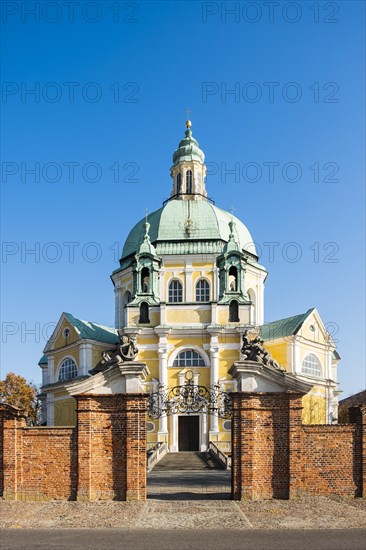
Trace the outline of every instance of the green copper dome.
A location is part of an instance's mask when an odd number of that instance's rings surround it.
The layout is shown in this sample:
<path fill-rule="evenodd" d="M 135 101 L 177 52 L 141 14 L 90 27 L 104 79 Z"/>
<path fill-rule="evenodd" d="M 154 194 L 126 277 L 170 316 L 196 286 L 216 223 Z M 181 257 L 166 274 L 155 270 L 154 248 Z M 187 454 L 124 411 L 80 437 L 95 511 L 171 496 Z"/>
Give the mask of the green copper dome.
<path fill-rule="evenodd" d="M 195 254 L 222 253 L 226 244 L 229 240 L 231 231 L 234 238 L 240 249 L 248 252 L 256 257 L 256 249 L 249 231 L 241 221 L 227 212 L 217 207 L 205 200 L 171 200 L 162 207 L 149 215 L 148 219 L 150 224 L 149 235 L 151 242 L 155 247 L 157 255 L 168 254 Z M 124 244 L 121 262 L 129 257 L 133 257 L 139 251 L 145 236 L 145 218 L 143 218 L 131 230 Z M 231 230 L 228 224 L 232 221 L 236 222 L 231 224 Z"/>
<path fill-rule="evenodd" d="M 177 164 L 182 161 L 197 161 L 201 163 L 204 163 L 205 156 L 203 152 L 199 147 L 198 143 L 192 135 L 192 132 L 189 126 L 185 133 L 185 137 L 180 142 L 177 150 L 173 154 L 173 163 Z"/>

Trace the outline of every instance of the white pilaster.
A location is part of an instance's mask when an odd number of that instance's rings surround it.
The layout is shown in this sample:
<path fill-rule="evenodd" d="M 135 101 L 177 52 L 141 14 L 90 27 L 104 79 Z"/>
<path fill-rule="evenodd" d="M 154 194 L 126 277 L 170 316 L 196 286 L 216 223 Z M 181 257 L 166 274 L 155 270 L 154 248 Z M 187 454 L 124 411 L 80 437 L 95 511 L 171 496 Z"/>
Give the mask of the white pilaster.
<path fill-rule="evenodd" d="M 116 285 L 114 290 L 115 294 L 115 328 L 120 328 L 122 325 L 122 316 L 123 310 L 122 312 L 121 295 L 121 291 L 120 282 L 118 281 Z"/>
<path fill-rule="evenodd" d="M 185 282 L 186 298 L 186 302 L 193 302 L 194 300 L 193 296 L 192 281 L 192 274 L 193 272 L 192 265 L 191 261 L 186 261 L 185 276 Z"/>
<path fill-rule="evenodd" d="M 256 310 L 256 324 L 261 325 L 264 323 L 264 283 L 262 278 L 260 277 L 258 281 L 258 285 L 257 302 L 255 310 Z"/>
<path fill-rule="evenodd" d="M 42 386 L 48 384 L 48 365 L 43 365 L 41 366 L 42 372 Z"/>
<path fill-rule="evenodd" d="M 55 382 L 54 365 L 54 358 L 49 356 L 48 359 L 48 384 Z"/>
<path fill-rule="evenodd" d="M 292 365 L 291 365 L 293 374 L 294 373 L 301 373 L 300 354 L 300 348 L 298 339 L 295 335 L 292 340 L 291 345 L 292 354 L 291 361 Z"/>
<path fill-rule="evenodd" d="M 159 338 L 158 350 L 159 356 L 159 381 L 165 390 L 167 388 L 168 380 L 167 364 L 168 360 L 168 341 L 167 336 L 170 331 L 166 330 L 158 332 Z M 168 439 L 168 425 L 166 416 L 161 416 L 159 419 L 159 430 L 158 435 L 160 441 Z"/>
<path fill-rule="evenodd" d="M 255 308 L 253 304 L 251 304 L 249 310 L 249 323 L 250 325 L 254 325 L 256 321 L 255 318 Z"/>
<path fill-rule="evenodd" d="M 214 267 L 213 272 L 213 293 L 212 300 L 217 301 L 218 299 L 218 268 L 216 267 Z"/>
<path fill-rule="evenodd" d="M 92 361 L 92 344 L 88 343 L 83 343 L 80 347 L 79 366 L 79 370 L 78 374 L 81 375 L 87 375 L 89 370 L 93 368 Z"/>
<path fill-rule="evenodd" d="M 201 434 L 200 449 L 202 452 L 207 450 L 208 444 L 208 440 L 207 415 L 208 414 L 204 413 L 200 415 L 201 425 Z"/>
<path fill-rule="evenodd" d="M 218 383 L 219 377 L 219 347 L 218 332 L 211 332 L 210 349 L 210 356 L 211 360 L 210 375 L 210 382 L 211 386 Z M 214 415 L 210 415 L 210 433 L 209 431 L 210 438 L 213 437 L 216 439 L 219 433 L 218 416 Z"/>
<path fill-rule="evenodd" d="M 211 322 L 212 324 L 216 323 L 217 325 L 218 321 L 218 314 L 217 303 L 212 303 L 211 306 Z"/>
<path fill-rule="evenodd" d="M 54 425 L 54 396 L 50 394 L 47 394 L 47 425 L 50 426 Z"/>

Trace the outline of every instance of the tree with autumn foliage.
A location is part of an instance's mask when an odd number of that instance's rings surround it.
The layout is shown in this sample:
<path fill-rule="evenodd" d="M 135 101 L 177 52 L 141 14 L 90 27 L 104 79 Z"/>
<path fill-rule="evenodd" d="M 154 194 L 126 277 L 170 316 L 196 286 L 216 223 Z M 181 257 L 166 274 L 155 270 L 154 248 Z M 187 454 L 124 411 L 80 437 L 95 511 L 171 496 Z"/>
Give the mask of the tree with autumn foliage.
<path fill-rule="evenodd" d="M 29 382 L 23 377 L 11 372 L 6 375 L 5 380 L 0 380 L 0 402 L 14 406 L 25 411 L 28 425 L 39 425 L 41 422 L 41 405 L 39 388 L 33 382 Z"/>

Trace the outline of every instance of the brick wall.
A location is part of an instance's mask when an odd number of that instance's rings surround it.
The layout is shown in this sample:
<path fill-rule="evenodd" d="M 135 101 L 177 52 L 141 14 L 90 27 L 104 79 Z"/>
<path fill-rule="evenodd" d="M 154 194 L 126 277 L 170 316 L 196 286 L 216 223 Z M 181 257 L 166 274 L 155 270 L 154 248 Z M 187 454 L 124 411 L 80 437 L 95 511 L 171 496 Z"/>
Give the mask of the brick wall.
<path fill-rule="evenodd" d="M 293 498 L 304 494 L 321 495 L 366 496 L 366 406 L 350 409 L 351 425 L 302 425 L 301 416 L 302 412 L 301 395 L 294 393 L 242 393 L 238 392 L 233 394 L 232 451 L 232 495 L 234 499 Z"/>
<path fill-rule="evenodd" d="M 335 494 L 349 496 L 362 496 L 361 492 L 362 472 L 359 452 L 360 448 L 360 430 L 358 425 L 323 425 L 321 426 L 303 426 L 304 438 L 303 468 L 304 474 L 304 492 L 308 494 L 321 495 Z"/>
<path fill-rule="evenodd" d="M 1 495 L 8 499 L 70 499 L 91 500 L 95 499 L 146 500 L 146 397 L 142 395 L 127 394 L 108 396 L 77 396 L 77 414 L 78 420 L 76 428 L 48 427 L 29 428 L 25 426 L 25 419 L 18 409 L 0 403 L 0 465 Z"/>
<path fill-rule="evenodd" d="M 6 499 L 38 499 L 49 498 L 90 500 L 97 499 L 146 500 L 146 396 L 142 394 L 122 394 L 117 395 L 89 395 L 77 396 L 77 426 L 73 428 L 48 427 L 30 428 L 25 427 L 25 419 L 19 410 L 0 403 L 0 490 Z M 366 496 L 366 407 L 350 408 L 351 425 L 303 426 L 301 420 L 302 406 L 300 393 L 247 393 L 235 392 L 233 396 L 232 444 L 232 494 L 234 499 L 293 498 L 303 494 L 361 496 Z"/>
<path fill-rule="evenodd" d="M 75 428 L 43 427 L 37 428 L 33 427 L 20 430 L 22 459 L 18 461 L 20 474 L 17 487 L 18 498 L 25 499 L 40 499 L 45 498 L 74 500 L 76 496 L 77 484 L 77 458 L 76 435 Z"/>

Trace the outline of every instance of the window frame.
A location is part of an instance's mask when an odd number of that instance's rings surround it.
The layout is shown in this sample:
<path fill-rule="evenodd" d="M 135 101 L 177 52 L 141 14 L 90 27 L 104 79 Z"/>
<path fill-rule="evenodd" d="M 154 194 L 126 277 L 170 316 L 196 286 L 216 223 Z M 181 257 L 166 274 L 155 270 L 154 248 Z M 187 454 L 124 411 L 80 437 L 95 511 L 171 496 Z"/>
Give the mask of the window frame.
<path fill-rule="evenodd" d="M 178 353 L 174 359 L 172 366 L 174 368 L 198 368 L 207 367 L 204 357 L 200 353 L 194 349 L 190 348 L 185 348 Z M 184 354 L 184 358 L 182 358 L 182 364 L 180 359 Z"/>
<path fill-rule="evenodd" d="M 188 169 L 186 172 L 186 193 L 189 194 L 193 194 L 193 173 L 191 169 Z"/>
<path fill-rule="evenodd" d="M 78 374 L 79 368 L 75 360 L 72 356 L 65 356 L 60 362 L 57 371 L 57 381 L 60 382 L 66 382 L 74 379 L 77 378 Z M 75 367 L 76 371 L 76 375 L 72 376 L 65 378 L 66 377 L 61 378 L 61 375 L 62 369 L 67 366 L 63 365 L 68 361 L 72 362 L 72 365 L 67 365 L 68 368 L 73 367 L 71 368 Z"/>
<path fill-rule="evenodd" d="M 177 194 L 181 194 L 182 192 L 182 176 L 181 172 L 179 172 L 176 177 L 176 184 Z"/>
<path fill-rule="evenodd" d="M 205 278 L 201 277 L 196 281 L 195 288 L 195 301 L 198 303 L 205 303 L 210 302 L 210 292 L 211 288 L 210 287 L 210 282 Z M 200 299 L 197 298 L 197 292 L 200 291 L 201 293 L 201 298 L 203 293 L 203 289 L 198 289 L 198 285 L 201 283 L 205 283 L 207 286 L 206 290 L 205 288 L 205 293 L 207 290 L 207 299 Z"/>
<path fill-rule="evenodd" d="M 144 301 L 142 301 L 139 305 L 139 320 L 138 324 L 150 324 L 150 310 L 148 302 Z M 146 321 L 144 316 L 146 313 Z"/>
<path fill-rule="evenodd" d="M 317 356 L 314 353 L 310 352 L 305 355 L 305 356 L 302 361 L 301 366 L 301 374 L 308 376 L 319 378 L 323 377 L 323 371 L 321 363 Z M 307 367 L 303 367 L 306 360 L 311 357 L 315 359 L 315 361 L 308 361 L 312 366 Z M 318 372 L 315 368 L 314 365 L 318 366 Z"/>
<path fill-rule="evenodd" d="M 233 299 L 233 300 L 230 301 L 229 306 L 229 320 L 228 322 L 232 323 L 236 323 L 240 322 L 240 317 L 239 304 L 238 300 Z M 236 311 L 237 315 L 235 320 L 232 319 L 232 309 L 234 306 L 233 307 L 234 302 L 236 305 Z"/>
<path fill-rule="evenodd" d="M 168 304 L 177 303 L 183 303 L 183 285 L 181 280 L 177 278 L 173 278 L 168 281 L 167 297 L 167 302 Z M 171 300 L 171 285 L 177 283 L 180 285 L 181 299 L 175 299 Z M 172 296 L 174 299 L 174 293 L 178 293 L 179 289 L 172 289 Z"/>

